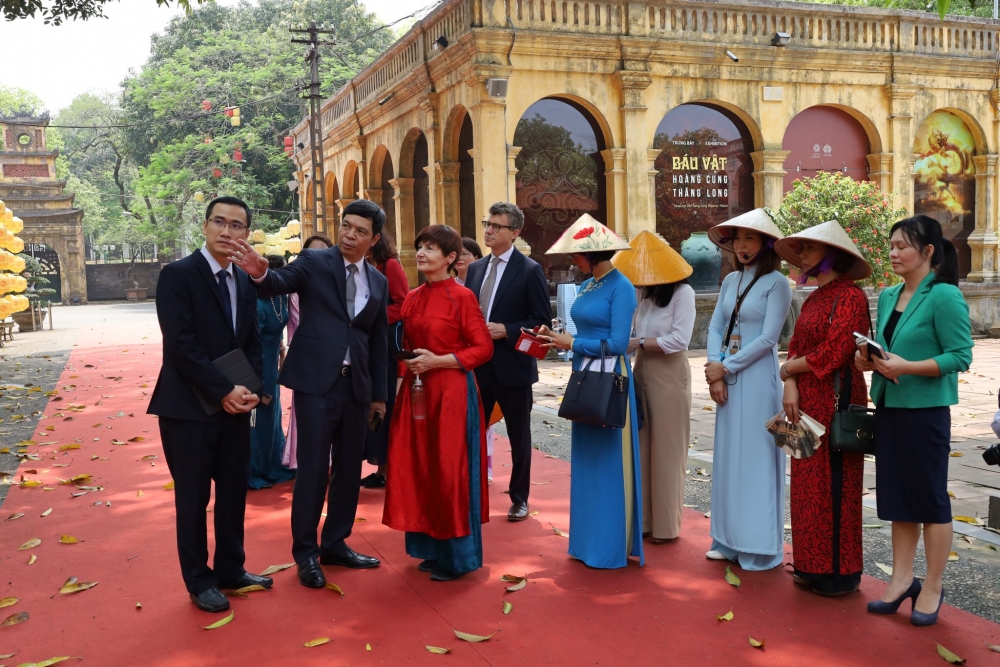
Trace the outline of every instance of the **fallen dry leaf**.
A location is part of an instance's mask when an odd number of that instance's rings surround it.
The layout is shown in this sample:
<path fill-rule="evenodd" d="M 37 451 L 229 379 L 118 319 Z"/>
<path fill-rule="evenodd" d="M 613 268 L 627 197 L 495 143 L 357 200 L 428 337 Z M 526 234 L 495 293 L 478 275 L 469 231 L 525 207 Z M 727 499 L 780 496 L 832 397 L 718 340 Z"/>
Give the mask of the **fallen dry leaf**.
<path fill-rule="evenodd" d="M 560 529 L 555 527 L 551 522 L 550 525 L 552 528 L 554 533 L 559 536 L 568 538 L 569 534 L 566 532 Z"/>
<path fill-rule="evenodd" d="M 138 490 L 136 494 L 137 497 L 141 497 L 143 496 L 143 492 L 142 490 Z"/>
<path fill-rule="evenodd" d="M 17 667 L 49 667 L 63 661 L 72 660 L 82 660 L 82 658 L 76 657 L 62 656 L 64 657 L 55 657 L 44 660 L 40 662 L 29 663 L 25 663 Z"/>
<path fill-rule="evenodd" d="M 508 601 L 504 601 L 502 609 L 503 610 L 503 614 L 507 615 L 508 614 L 512 611 L 513 607 L 512 603 Z"/>
<path fill-rule="evenodd" d="M 371 645 L 366 643 L 366 651 L 372 651 Z"/>
<path fill-rule="evenodd" d="M 67 451 L 71 450 L 80 449 L 82 445 L 76 444 L 66 444 L 68 445 L 63 445 L 59 447 L 57 451 Z"/>
<path fill-rule="evenodd" d="M 35 563 L 37 559 L 37 555 L 32 554 L 29 559 L 28 564 L 31 565 Z"/>
<path fill-rule="evenodd" d="M 876 566 L 885 573 L 890 576 L 892 576 L 893 568 L 890 566 L 880 563 L 876 562 Z"/>
<path fill-rule="evenodd" d="M 229 615 L 221 620 L 207 626 L 202 627 L 205 630 L 213 630 L 221 627 L 230 623 L 234 618 L 235 611 L 232 611 Z"/>
<path fill-rule="evenodd" d="M 458 638 L 471 643 L 476 643 L 486 641 L 496 634 L 497 631 L 489 635 L 485 636 L 472 634 L 459 631 L 453 628 L 453 632 Z"/>
<path fill-rule="evenodd" d="M 41 539 L 37 538 L 32 538 L 20 546 L 17 550 L 26 550 L 34 548 L 41 544 Z"/>
<path fill-rule="evenodd" d="M 989 649 L 994 652 L 1000 653 L 1000 646 L 987 643 L 984 642 Z"/>
<path fill-rule="evenodd" d="M 734 619 L 734 614 L 731 608 L 726 614 L 722 615 L 717 615 L 717 621 L 730 621 Z"/>
<path fill-rule="evenodd" d="M 17 603 L 19 599 L 15 597 L 7 597 L 0 599 L 0 608 L 3 608 L 11 606 Z"/>
<path fill-rule="evenodd" d="M 171 480 L 171 481 L 164 485 L 163 488 L 165 490 L 174 490 L 175 486 L 175 484 L 173 480 Z"/>
<path fill-rule="evenodd" d="M 6 520 L 9 521 L 16 520 L 26 515 L 23 513 L 14 513 L 9 516 Z"/>
<path fill-rule="evenodd" d="M 287 563 L 289 564 L 276 565 L 272 565 L 265 569 L 259 576 L 268 576 L 275 573 L 288 569 L 294 566 L 294 563 Z"/>
<path fill-rule="evenodd" d="M 757 648 L 764 649 L 766 639 L 761 639 L 763 640 L 758 641 L 748 636 L 748 639 L 751 646 Z"/>
<path fill-rule="evenodd" d="M 366 518 L 362 517 L 356 517 L 354 521 L 357 523 L 366 522 Z"/>
<path fill-rule="evenodd" d="M 26 480 L 19 483 L 19 487 L 29 488 L 33 488 L 41 486 L 43 484 L 39 481 L 35 480 Z"/>
<path fill-rule="evenodd" d="M 30 616 L 27 612 L 18 612 L 20 613 L 13 614 L 9 616 L 0 623 L 0 627 L 12 626 L 23 622 L 29 620 Z"/>
<path fill-rule="evenodd" d="M 731 568 L 727 565 L 725 573 L 725 578 L 726 582 L 738 589 L 741 587 L 741 580 L 736 574 L 732 572 Z"/>
<path fill-rule="evenodd" d="M 939 644 L 937 644 L 937 654 L 950 664 L 963 665 L 965 664 L 965 660 L 961 658 L 946 648 Z"/>
<path fill-rule="evenodd" d="M 434 654 L 446 654 L 451 652 L 451 649 L 426 645 L 425 646 L 425 650 Z"/>
<path fill-rule="evenodd" d="M 524 589 L 528 582 L 527 576 L 521 577 L 511 586 L 506 588 L 506 592 L 514 592 Z"/>
<path fill-rule="evenodd" d="M 952 451 L 950 454 L 951 457 L 963 457 L 965 453 L 958 451 Z"/>
<path fill-rule="evenodd" d="M 344 598 L 345 594 L 341 588 L 337 584 L 330 582 L 332 583 L 327 583 L 325 588 L 340 594 L 342 600 Z"/>
<path fill-rule="evenodd" d="M 64 534 L 59 538 L 59 543 L 66 544 L 75 544 L 79 542 L 78 539 L 70 535 Z"/>
<path fill-rule="evenodd" d="M 137 601 L 136 605 L 136 609 L 142 610 L 142 603 Z"/>
<path fill-rule="evenodd" d="M 68 583 L 61 587 L 58 592 L 61 594 L 74 594 L 95 587 L 100 582 L 74 582 Z"/>
<path fill-rule="evenodd" d="M 156 455 L 146 455 L 141 458 L 140 461 L 147 461 L 156 459 L 159 457 Z"/>
<path fill-rule="evenodd" d="M 138 436 L 128 439 L 128 442 L 132 443 L 141 442 L 145 440 L 145 437 L 139 436 Z"/>
<path fill-rule="evenodd" d="M 269 590 L 264 587 L 260 585 L 250 585 L 232 591 L 236 594 L 245 595 L 248 593 L 258 591 L 264 591 Z"/>
<path fill-rule="evenodd" d="M 52 513 L 53 509 L 54 508 L 50 508 L 42 512 L 40 516 L 42 517 L 46 517 Z"/>
<path fill-rule="evenodd" d="M 321 637 L 308 641 L 303 645 L 306 647 L 314 647 L 326 644 L 332 641 L 326 637 Z"/>

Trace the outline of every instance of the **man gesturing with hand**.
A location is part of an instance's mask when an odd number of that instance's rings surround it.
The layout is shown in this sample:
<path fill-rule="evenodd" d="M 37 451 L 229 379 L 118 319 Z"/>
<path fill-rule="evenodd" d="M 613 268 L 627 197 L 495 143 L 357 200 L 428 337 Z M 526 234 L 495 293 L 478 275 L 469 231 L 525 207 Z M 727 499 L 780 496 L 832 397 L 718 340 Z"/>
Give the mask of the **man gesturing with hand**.
<path fill-rule="evenodd" d="M 256 294 L 246 274 L 227 259 L 235 251 L 234 241 L 246 238 L 252 215 L 245 202 L 235 197 L 219 197 L 208 204 L 203 225 L 205 244 L 200 250 L 163 268 L 157 284 L 156 308 L 163 339 L 163 362 L 147 413 L 158 415 L 164 454 L 175 484 L 176 528 L 181 573 L 193 603 L 204 611 L 217 612 L 227 610 L 230 604 L 220 589 L 235 589 L 254 584 L 270 588 L 273 580 L 245 572 L 244 523 L 250 443 L 250 413 L 261 399 L 243 386 L 235 385 L 211 362 L 236 350 L 242 350 L 258 378 L 262 375 L 262 357 L 257 318 Z M 214 481 L 215 485 L 214 517 L 216 546 L 213 567 L 208 566 L 207 509 Z"/>

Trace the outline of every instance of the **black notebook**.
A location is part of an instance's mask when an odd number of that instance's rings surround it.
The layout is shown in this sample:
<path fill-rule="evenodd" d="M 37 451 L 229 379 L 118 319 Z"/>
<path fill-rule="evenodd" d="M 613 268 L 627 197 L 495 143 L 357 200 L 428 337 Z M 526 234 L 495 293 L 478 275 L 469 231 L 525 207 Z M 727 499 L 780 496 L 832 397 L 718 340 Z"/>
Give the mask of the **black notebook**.
<path fill-rule="evenodd" d="M 260 395 L 263 386 L 261 381 L 254 371 L 242 349 L 238 348 L 211 362 L 232 384 L 246 387 L 250 392 Z M 210 403 L 195 386 L 195 393 L 206 415 L 214 415 L 222 410 L 221 403 Z"/>

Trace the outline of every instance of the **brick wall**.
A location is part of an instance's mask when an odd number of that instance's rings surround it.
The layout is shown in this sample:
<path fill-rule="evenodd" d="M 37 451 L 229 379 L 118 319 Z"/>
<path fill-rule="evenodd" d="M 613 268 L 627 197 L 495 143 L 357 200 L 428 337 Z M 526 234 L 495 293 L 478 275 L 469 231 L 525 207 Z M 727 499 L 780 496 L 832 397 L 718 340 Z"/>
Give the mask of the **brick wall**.
<path fill-rule="evenodd" d="M 147 298 L 153 298 L 160 271 L 163 265 L 159 263 L 136 263 L 130 273 L 130 277 L 126 282 L 125 273 L 128 268 L 127 262 L 120 264 L 86 264 L 88 301 L 109 300 L 125 300 L 125 289 L 134 287 L 134 282 L 138 282 L 139 287 L 147 287 Z"/>

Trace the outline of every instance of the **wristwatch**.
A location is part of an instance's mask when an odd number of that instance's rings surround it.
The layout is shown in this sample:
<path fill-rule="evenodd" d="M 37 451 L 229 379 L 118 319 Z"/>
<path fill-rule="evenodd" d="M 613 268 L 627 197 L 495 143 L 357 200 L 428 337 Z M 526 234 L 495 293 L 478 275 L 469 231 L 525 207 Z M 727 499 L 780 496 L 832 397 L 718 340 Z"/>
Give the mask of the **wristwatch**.
<path fill-rule="evenodd" d="M 644 338 L 640 338 L 638 343 L 639 347 L 639 349 L 644 351 Z"/>

